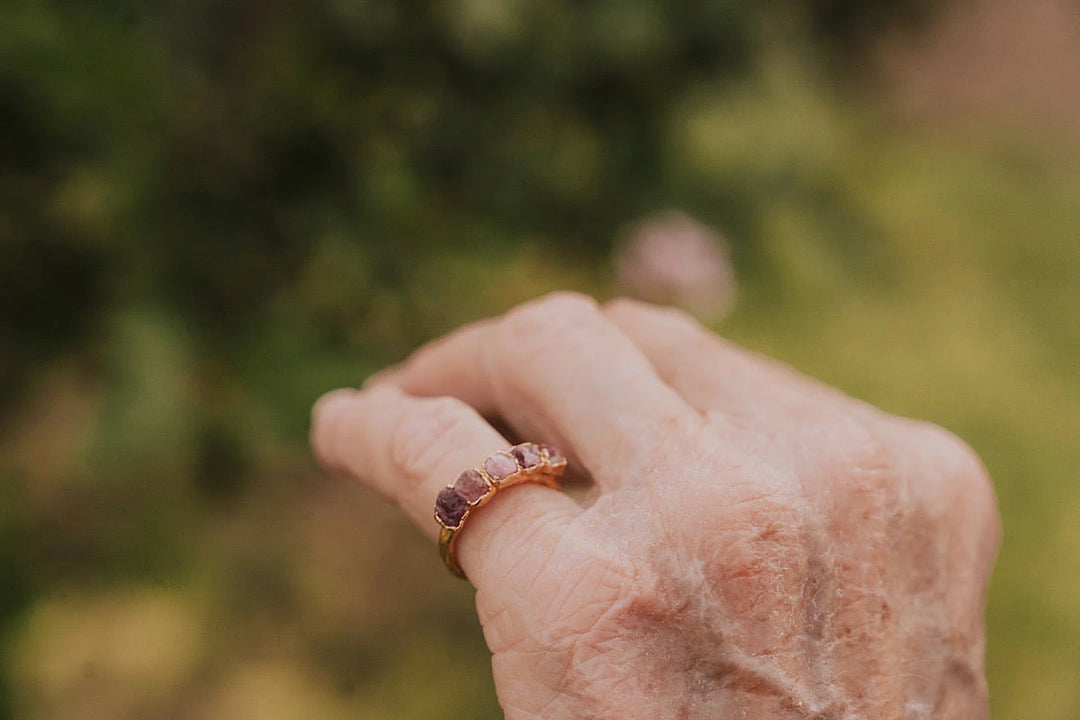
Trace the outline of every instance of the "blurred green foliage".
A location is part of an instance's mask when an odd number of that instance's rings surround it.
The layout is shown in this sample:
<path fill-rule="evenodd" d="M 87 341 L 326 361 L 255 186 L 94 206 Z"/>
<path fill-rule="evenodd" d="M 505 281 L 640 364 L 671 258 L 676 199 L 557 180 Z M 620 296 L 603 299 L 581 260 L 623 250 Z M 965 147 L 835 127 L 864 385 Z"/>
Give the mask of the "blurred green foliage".
<path fill-rule="evenodd" d="M 325 478 L 311 466 L 305 445 L 308 406 L 321 391 L 361 379 L 429 337 L 557 287 L 610 294 L 612 237 L 645 213 L 675 205 L 723 229 L 734 249 L 743 298 L 722 332 L 893 411 L 935 420 L 960 433 L 981 452 L 998 484 L 1007 537 L 991 601 L 990 671 L 996 715 L 1080 718 L 1080 532 L 1077 528 L 1080 407 L 1080 174 L 1074 161 L 1001 135 L 955 137 L 902 127 L 835 86 L 835 58 L 853 58 L 881 27 L 919 17 L 932 3 L 810 2 L 796 18 L 789 4 L 750 2 L 447 0 L 443 2 L 53 2 L 8 0 L 0 8 L 0 617 L 5 632 L 0 718 L 432 717 L 449 701 L 459 718 L 498 716 L 468 589 L 444 576 L 436 555 L 407 524 L 371 495 Z"/>

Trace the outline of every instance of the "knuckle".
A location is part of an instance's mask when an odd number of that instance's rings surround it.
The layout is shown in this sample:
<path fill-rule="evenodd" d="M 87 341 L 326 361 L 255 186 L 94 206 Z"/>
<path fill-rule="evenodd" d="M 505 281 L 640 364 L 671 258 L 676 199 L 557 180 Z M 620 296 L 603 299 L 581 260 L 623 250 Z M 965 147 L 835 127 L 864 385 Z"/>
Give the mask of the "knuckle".
<path fill-rule="evenodd" d="M 818 459 L 820 466 L 833 485 L 853 490 L 888 487 L 891 483 L 895 460 L 894 449 L 871 422 L 845 412 L 838 412 L 822 425 L 822 435 L 819 445 L 822 454 Z"/>
<path fill-rule="evenodd" d="M 668 305 L 658 305 L 627 297 L 620 297 L 604 302 L 601 308 L 605 315 L 622 315 L 637 316 L 648 314 L 677 323 L 698 325 L 698 321 L 691 314 L 676 306 Z"/>
<path fill-rule="evenodd" d="M 497 327 L 493 339 L 494 351 L 515 366 L 534 365 L 555 352 L 563 353 L 567 351 L 567 346 L 587 328 L 596 328 L 607 320 L 602 317 L 597 303 L 586 296 L 574 293 L 561 292 L 548 295 L 541 299 L 518 307 L 508 313 Z"/>
<path fill-rule="evenodd" d="M 924 423 L 917 429 L 917 441 L 923 454 L 933 470 L 933 474 L 951 504 L 964 506 L 971 512 L 981 512 L 984 519 L 997 523 L 996 497 L 990 476 L 978 455 L 972 447 L 953 433 L 937 425 Z"/>
<path fill-rule="evenodd" d="M 951 475 L 978 480 L 988 480 L 988 475 L 979 457 L 970 445 L 951 432 L 939 426 L 928 425 L 925 430 L 929 437 L 928 443 L 940 457 L 945 467 Z"/>
<path fill-rule="evenodd" d="M 524 304 L 510 311 L 505 317 L 505 321 L 502 325 L 506 335 L 518 340 L 530 338 L 539 334 L 546 335 L 553 329 L 577 322 L 592 319 L 599 315 L 599 309 L 596 301 L 582 294 L 562 291 L 550 294 L 532 302 Z"/>
<path fill-rule="evenodd" d="M 426 478 L 439 458 L 446 454 L 448 447 L 457 447 L 472 426 L 473 410 L 455 398 L 444 397 L 431 399 L 411 408 L 400 416 L 391 431 L 388 452 L 392 472 L 408 483 L 417 483 Z"/>
<path fill-rule="evenodd" d="M 599 305 L 595 299 L 585 294 L 572 291 L 561 290 L 552 292 L 538 299 L 532 303 L 527 303 L 521 307 L 524 308 L 531 306 L 548 308 L 557 312 L 566 310 L 583 309 L 598 312 Z"/>
<path fill-rule="evenodd" d="M 896 481 L 909 489 L 903 493 L 905 516 L 923 532 L 943 532 L 958 514 L 964 518 L 963 532 L 977 534 L 983 538 L 980 547 L 996 548 L 1000 542 L 1001 520 L 993 484 L 985 467 L 972 447 L 951 432 L 933 423 L 895 418 L 890 428 L 893 450 L 902 460 L 894 471 Z"/>
<path fill-rule="evenodd" d="M 617 321 L 621 319 L 628 322 L 634 322 L 652 316 L 667 318 L 675 316 L 671 314 L 680 312 L 677 308 L 656 306 L 639 300 L 625 297 L 619 297 L 606 302 L 599 308 L 604 315 Z"/>
<path fill-rule="evenodd" d="M 1000 546 L 1003 533 L 1002 521 L 992 480 L 978 455 L 970 445 L 948 430 L 931 423 L 917 423 L 912 430 L 912 439 L 916 446 L 915 453 L 922 457 L 924 482 L 929 485 L 925 492 L 937 502 L 936 522 L 941 532 L 941 524 L 952 523 L 956 517 L 963 517 L 965 521 L 954 530 L 966 536 L 977 550 L 980 564 L 989 572 L 987 561 L 992 562 Z"/>
<path fill-rule="evenodd" d="M 878 422 L 841 410 L 830 417 L 818 440 L 818 451 L 804 471 L 808 476 L 820 478 L 826 489 L 825 513 L 831 526 L 869 538 L 882 537 L 894 532 L 916 508 L 922 493 L 907 492 L 908 481 L 894 443 Z"/>
<path fill-rule="evenodd" d="M 623 317 L 626 322 L 633 323 L 642 322 L 649 326 L 664 328 L 685 333 L 690 337 L 696 337 L 700 341 L 705 339 L 706 335 L 711 336 L 694 316 L 679 307 L 654 305 L 631 299 L 619 298 L 606 304 L 603 309 L 606 316 L 616 318 Z"/>
<path fill-rule="evenodd" d="M 697 330 L 702 328 L 701 323 L 690 313 L 680 307 L 670 306 L 661 306 L 659 307 L 651 306 L 660 317 L 666 322 L 674 326 L 678 326 Z"/>
<path fill-rule="evenodd" d="M 635 313 L 639 311 L 644 304 L 639 301 L 625 297 L 617 297 L 602 304 L 602 311 L 606 314 L 612 314 Z"/>

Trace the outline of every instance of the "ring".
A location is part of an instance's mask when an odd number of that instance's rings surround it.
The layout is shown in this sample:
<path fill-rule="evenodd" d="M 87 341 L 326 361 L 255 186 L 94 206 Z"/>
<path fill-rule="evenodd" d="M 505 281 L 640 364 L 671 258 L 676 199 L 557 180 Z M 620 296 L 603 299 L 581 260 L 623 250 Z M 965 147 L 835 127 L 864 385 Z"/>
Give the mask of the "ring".
<path fill-rule="evenodd" d="M 467 470 L 458 477 L 456 481 L 442 489 L 436 499 L 434 517 L 441 527 L 439 538 L 440 555 L 450 572 L 459 578 L 467 579 L 455 556 L 456 538 L 473 511 L 490 501 L 500 489 L 523 483 L 539 483 L 557 490 L 562 489 L 558 480 L 565 470 L 567 461 L 561 452 L 550 446 L 537 443 L 521 443 L 506 451 L 495 452 L 486 457 L 479 467 Z"/>

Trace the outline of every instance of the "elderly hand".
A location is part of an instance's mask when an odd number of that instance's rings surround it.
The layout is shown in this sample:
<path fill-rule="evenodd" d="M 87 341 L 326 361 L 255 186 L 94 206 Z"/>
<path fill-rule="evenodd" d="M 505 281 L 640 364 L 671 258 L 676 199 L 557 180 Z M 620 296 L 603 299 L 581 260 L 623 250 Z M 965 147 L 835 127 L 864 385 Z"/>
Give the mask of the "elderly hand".
<path fill-rule="evenodd" d="M 441 487 L 508 442 L 484 418 L 498 419 L 524 439 L 554 443 L 595 482 L 585 504 L 539 484 L 508 488 L 470 516 L 456 553 L 476 591 L 477 608 L 493 658 L 494 680 L 507 718 L 610 718 L 986 718 L 983 601 L 1000 534 L 994 494 L 979 460 L 966 445 L 938 427 L 888 415 L 717 338 L 680 313 L 626 301 L 600 307 L 585 297 L 557 293 L 436 341 L 362 391 L 339 390 L 321 399 L 314 414 L 313 445 L 324 464 L 353 474 L 399 504 L 426 534 L 437 536 L 432 504 Z"/>

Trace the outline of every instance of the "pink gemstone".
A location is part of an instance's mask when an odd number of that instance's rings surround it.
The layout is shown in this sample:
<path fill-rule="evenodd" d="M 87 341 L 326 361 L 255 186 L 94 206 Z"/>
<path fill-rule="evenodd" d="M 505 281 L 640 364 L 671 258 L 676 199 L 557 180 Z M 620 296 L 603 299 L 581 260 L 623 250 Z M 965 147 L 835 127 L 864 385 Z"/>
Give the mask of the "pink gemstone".
<path fill-rule="evenodd" d="M 516 446 L 510 451 L 517 460 L 521 467 L 526 469 L 534 467 L 540 464 L 541 460 L 538 447 L 532 443 L 528 443 Z"/>
<path fill-rule="evenodd" d="M 448 487 L 442 489 L 438 494 L 435 507 L 438 520 L 445 526 L 449 528 L 457 528 L 460 524 L 463 517 L 468 509 L 468 502 L 452 488 Z"/>
<path fill-rule="evenodd" d="M 518 465 L 513 456 L 507 453 L 501 452 L 490 455 L 484 462 L 484 469 L 490 477 L 497 481 L 503 480 L 518 471 Z"/>
<path fill-rule="evenodd" d="M 541 445 L 541 447 L 547 451 L 549 462 L 555 464 L 565 463 L 567 458 L 555 447 L 548 445 Z"/>
<path fill-rule="evenodd" d="M 454 490 L 469 504 L 473 504 L 483 497 L 488 491 L 489 485 L 486 479 L 475 469 L 470 469 L 460 475 L 453 485 Z"/>

